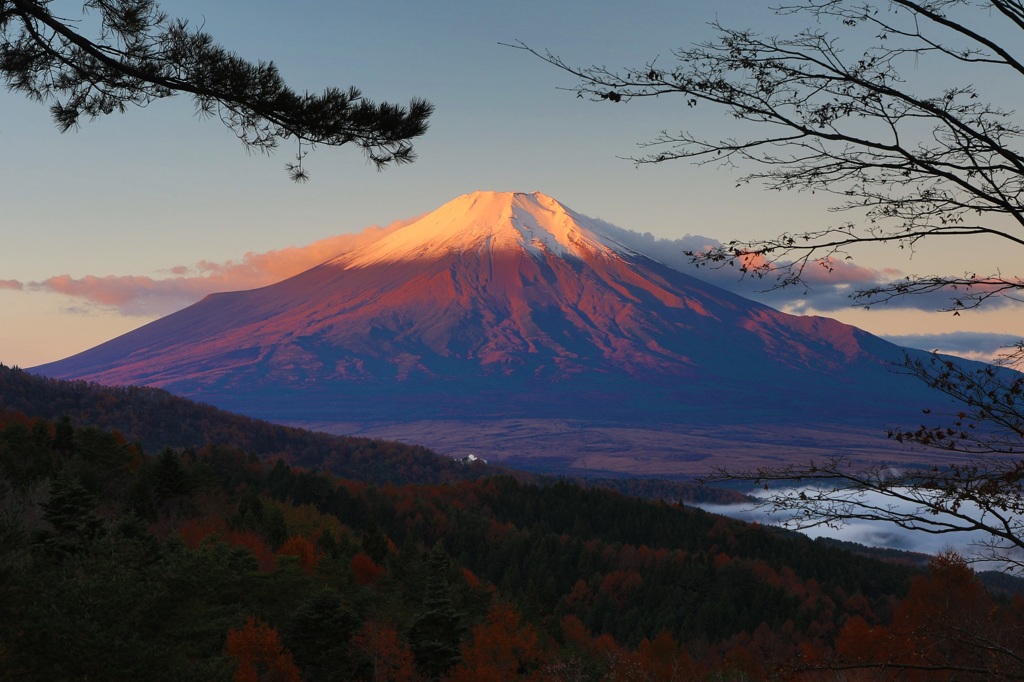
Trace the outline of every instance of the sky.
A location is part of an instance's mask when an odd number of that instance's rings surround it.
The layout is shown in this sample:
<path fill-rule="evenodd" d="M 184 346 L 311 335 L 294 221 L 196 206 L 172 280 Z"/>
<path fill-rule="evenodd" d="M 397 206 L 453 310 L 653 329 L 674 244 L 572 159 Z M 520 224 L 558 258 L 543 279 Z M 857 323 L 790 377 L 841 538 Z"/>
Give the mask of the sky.
<path fill-rule="evenodd" d="M 688 130 L 711 137 L 729 124 L 726 113 L 707 107 L 687 108 L 679 99 L 639 100 L 628 104 L 594 103 L 576 98 L 571 77 L 525 52 L 500 45 L 520 41 L 576 64 L 637 65 L 655 58 L 668 61 L 672 50 L 711 37 L 708 21 L 784 33 L 795 29 L 757 4 L 735 0 L 560 3 L 519 0 L 512 2 L 294 2 L 165 0 L 164 11 L 203 26 L 220 44 L 251 60 L 273 60 L 290 86 L 301 91 L 355 85 L 370 99 L 400 102 L 423 96 L 436 106 L 430 130 L 416 141 L 417 162 L 378 173 L 355 148 L 318 149 L 304 162 L 312 180 L 294 185 L 283 170 L 295 150 L 286 145 L 272 155 L 249 154 L 219 121 L 195 117 L 192 101 L 180 96 L 83 124 L 79 130 L 61 135 L 43 106 L 12 92 L 0 94 L 0 364 L 29 367 L 73 355 L 189 304 L 210 292 L 262 286 L 307 269 L 358 243 L 362 230 L 406 223 L 463 194 L 479 190 L 544 192 L 579 213 L 643 234 L 671 260 L 687 245 L 767 237 L 836 223 L 826 197 L 763 191 L 754 185 L 736 188 L 737 170 L 680 163 L 637 166 L 628 159 L 661 130 Z M 922 298 L 866 311 L 851 306 L 847 295 L 855 286 L 911 273 L 961 275 L 968 271 L 1013 273 L 1016 260 L 1003 244 L 974 240 L 921 246 L 913 255 L 891 249 L 867 249 L 810 289 L 757 294 L 764 282 L 739 281 L 734 272 L 691 272 L 786 311 L 831 316 L 903 344 L 983 358 L 1023 335 L 1018 307 L 1008 305 L 956 316 L 934 312 L 940 301 Z M 70 18 L 80 16 L 81 3 L 56 0 L 51 10 Z"/>

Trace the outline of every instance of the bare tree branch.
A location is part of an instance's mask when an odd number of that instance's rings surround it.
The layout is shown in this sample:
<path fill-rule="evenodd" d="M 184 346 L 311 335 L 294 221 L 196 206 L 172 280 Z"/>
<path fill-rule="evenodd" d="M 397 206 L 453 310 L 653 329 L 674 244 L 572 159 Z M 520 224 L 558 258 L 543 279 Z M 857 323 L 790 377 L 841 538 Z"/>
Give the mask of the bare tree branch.
<path fill-rule="evenodd" d="M 662 132 L 641 147 L 649 152 L 634 159 L 638 165 L 684 159 L 742 168 L 739 184 L 760 183 L 768 189 L 832 194 L 840 199 L 833 211 L 858 213 L 861 217 L 835 226 L 763 240 L 739 240 L 688 255 L 698 266 L 740 265 L 743 273 L 773 281 L 772 288 L 802 283 L 807 264 L 827 266 L 833 257 L 849 257 L 850 248 L 881 242 L 910 250 L 922 239 L 993 236 L 1012 246 L 1024 246 L 1024 133 L 1014 112 L 985 101 L 974 83 L 997 82 L 1010 89 L 1024 80 L 1024 6 L 1017 0 L 897 0 L 877 4 L 847 0 L 811 0 L 777 6 L 776 13 L 807 18 L 813 26 L 782 38 L 712 23 L 717 39 L 673 52 L 674 64 L 665 68 L 654 61 L 617 71 L 602 66 L 574 67 L 552 53 L 518 43 L 513 45 L 574 76 L 579 82 L 573 89 L 582 98 L 619 104 L 650 97 L 680 96 L 686 109 L 706 105 L 721 108 L 752 134 L 744 138 L 709 139 L 689 132 Z M 870 305 L 913 293 L 950 291 L 950 310 L 974 307 L 996 297 L 1019 294 L 1022 280 L 984 274 L 973 277 L 912 277 L 855 294 L 855 301 Z M 907 58 L 925 60 L 933 70 L 966 65 L 977 72 L 971 81 L 936 91 L 931 83 L 906 79 Z M 982 293 L 964 297 L 964 287 Z"/>

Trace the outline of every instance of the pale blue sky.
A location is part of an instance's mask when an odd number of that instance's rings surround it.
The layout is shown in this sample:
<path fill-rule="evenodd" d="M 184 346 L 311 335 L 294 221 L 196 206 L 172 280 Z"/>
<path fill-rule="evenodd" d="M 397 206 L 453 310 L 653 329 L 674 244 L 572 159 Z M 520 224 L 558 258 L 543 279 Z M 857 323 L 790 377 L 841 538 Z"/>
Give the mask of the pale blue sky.
<path fill-rule="evenodd" d="M 765 193 L 754 187 L 735 189 L 735 172 L 677 164 L 639 167 L 622 159 L 663 128 L 713 132 L 728 121 L 710 108 L 686 109 L 679 100 L 634 102 L 628 105 L 592 104 L 556 88 L 574 84 L 568 76 L 526 54 L 497 44 L 519 40 L 579 64 L 633 65 L 710 36 L 706 22 L 716 17 L 734 26 L 783 27 L 781 20 L 752 2 L 504 2 L 298 2 L 168 0 L 161 5 L 168 14 L 201 23 L 221 44 L 247 58 L 274 60 L 293 88 L 313 90 L 355 84 L 371 99 L 404 102 L 417 95 L 437 105 L 430 131 L 417 142 L 418 162 L 377 174 L 355 149 L 319 149 L 306 160 L 312 179 L 307 185 L 292 185 L 282 168 L 294 151 L 286 146 L 272 156 L 249 156 L 220 122 L 194 118 L 191 102 L 182 96 L 83 125 L 77 133 L 58 134 L 44 107 L 8 92 L 0 92 L 0 362 L 29 367 L 80 351 L 153 319 L 30 286 L 58 275 L 165 278 L 173 267 L 242 259 L 246 254 L 278 250 L 421 215 L 464 193 L 480 189 L 545 192 L 582 214 L 670 240 L 691 234 L 723 239 L 760 237 L 830 223 L 823 197 Z M 1015 316 L 1003 311 L 964 317 L 895 311 L 889 313 L 829 312 L 876 333 L 1018 332 Z M 991 257 L 980 248 L 976 260 L 961 250 L 924 248 L 913 262 L 885 250 L 857 255 L 860 265 L 941 272 L 990 269 Z M 61 0 L 51 7 L 69 17 L 80 13 L 80 4 Z M 22 283 L 22 290 L 2 287 L 4 281 Z"/>

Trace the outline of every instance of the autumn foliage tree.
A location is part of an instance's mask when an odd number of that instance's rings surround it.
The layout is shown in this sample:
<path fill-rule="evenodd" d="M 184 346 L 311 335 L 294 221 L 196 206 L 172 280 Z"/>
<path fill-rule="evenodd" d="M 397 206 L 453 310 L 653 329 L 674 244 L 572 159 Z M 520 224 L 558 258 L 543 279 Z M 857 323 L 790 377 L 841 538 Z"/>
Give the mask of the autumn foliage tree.
<path fill-rule="evenodd" d="M 242 627 L 228 632 L 225 653 L 237 661 L 237 666 L 234 678 L 235 682 L 301 682 L 301 675 L 293 660 L 292 654 L 282 645 L 277 631 L 261 621 L 250 616 Z"/>
<path fill-rule="evenodd" d="M 353 557 L 349 565 L 353 577 L 357 584 L 362 585 L 374 584 L 384 573 L 384 568 L 377 564 L 369 555 L 364 552 L 358 552 Z"/>
<path fill-rule="evenodd" d="M 486 621 L 472 628 L 470 641 L 464 643 L 461 652 L 462 661 L 449 676 L 450 682 L 472 682 L 478 680 L 497 682 L 524 679 L 540 679 L 539 664 L 543 658 L 537 634 L 529 623 L 522 623 L 520 614 L 509 603 L 495 602 L 488 611 Z"/>
<path fill-rule="evenodd" d="M 352 649 L 362 656 L 369 668 L 369 679 L 373 682 L 414 682 L 419 679 L 415 666 L 415 660 L 409 647 L 402 639 L 394 625 L 386 621 L 378 619 L 368 619 L 352 637 Z"/>
<path fill-rule="evenodd" d="M 316 550 L 312 541 L 305 537 L 297 535 L 288 538 L 277 551 L 277 557 L 288 556 L 293 556 L 297 558 L 302 569 L 306 572 L 311 574 L 314 572 L 317 562 Z"/>
<path fill-rule="evenodd" d="M 947 551 L 930 561 L 928 574 L 914 578 L 908 596 L 897 605 L 890 624 L 873 626 L 861 617 L 850 618 L 838 638 L 835 646 L 839 657 L 829 668 L 848 670 L 853 677 L 860 671 L 863 679 L 883 679 L 916 681 L 947 680 L 984 680 L 1021 679 L 1024 673 L 1024 614 L 1018 598 L 1007 605 L 998 605 L 961 556 Z"/>

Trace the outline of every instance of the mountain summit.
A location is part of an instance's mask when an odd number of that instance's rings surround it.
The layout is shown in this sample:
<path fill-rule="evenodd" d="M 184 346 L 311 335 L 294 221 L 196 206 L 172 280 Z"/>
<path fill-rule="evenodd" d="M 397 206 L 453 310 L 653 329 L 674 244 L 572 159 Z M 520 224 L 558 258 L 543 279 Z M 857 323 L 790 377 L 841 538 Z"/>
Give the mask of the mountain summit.
<path fill-rule="evenodd" d="M 601 236 L 588 219 L 571 211 L 552 198 L 540 193 L 531 194 L 481 191 L 457 198 L 396 233 L 383 238 L 373 245 L 354 254 L 341 256 L 329 262 L 351 267 L 363 267 L 379 263 L 437 258 L 458 254 L 483 254 L 506 251 L 519 252 L 525 250 L 540 257 L 543 253 L 565 258 L 587 259 L 597 257 L 610 258 L 618 251 L 629 252 L 611 240 Z"/>
<path fill-rule="evenodd" d="M 478 192 L 460 197 L 404 227 L 280 283 L 249 291 L 215 294 L 187 308 L 75 356 L 33 370 L 54 377 L 157 386 L 250 415 L 335 430 L 409 439 L 461 457 L 471 451 L 486 459 L 550 457 L 537 465 L 679 473 L 708 465 L 704 458 L 775 441 L 771 434 L 798 431 L 806 442 L 814 429 L 832 434 L 820 448 L 849 448 L 866 456 L 885 441 L 877 436 L 894 417 L 910 418 L 930 398 L 912 381 L 891 372 L 889 363 L 902 359 L 904 350 L 855 328 L 824 318 L 791 316 L 699 281 L 618 243 L 601 222 L 584 217 L 541 193 Z"/>

